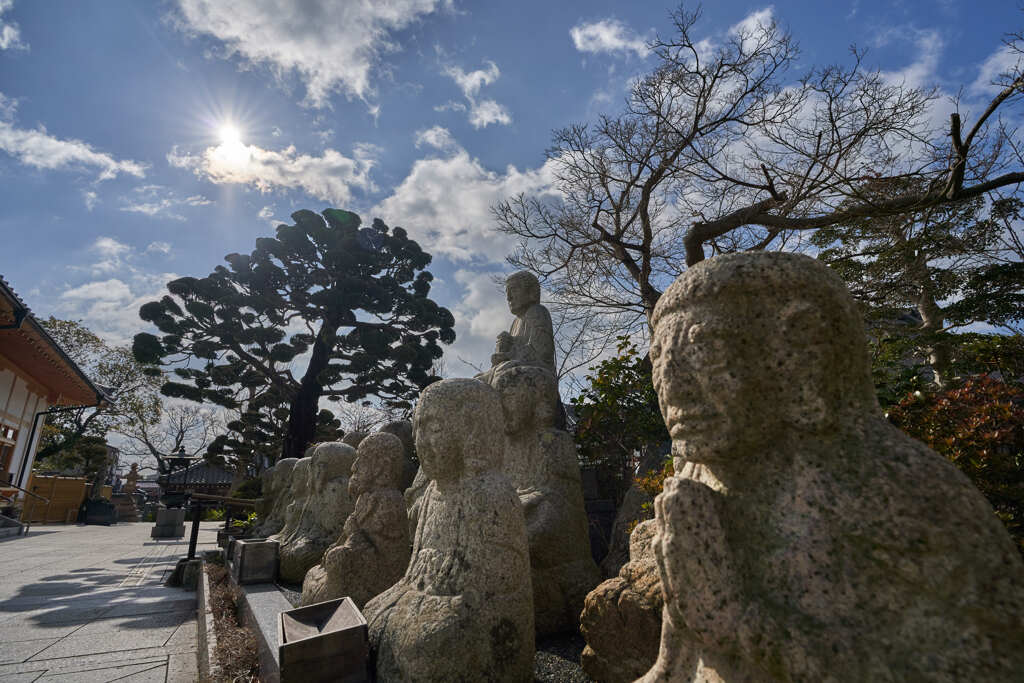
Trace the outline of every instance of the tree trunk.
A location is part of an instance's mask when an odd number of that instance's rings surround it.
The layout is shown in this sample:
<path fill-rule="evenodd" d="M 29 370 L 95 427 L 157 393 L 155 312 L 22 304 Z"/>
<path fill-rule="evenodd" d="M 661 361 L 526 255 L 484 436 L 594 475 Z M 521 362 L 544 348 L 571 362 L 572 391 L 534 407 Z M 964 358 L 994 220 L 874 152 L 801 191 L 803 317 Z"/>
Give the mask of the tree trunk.
<path fill-rule="evenodd" d="M 290 404 L 289 413 L 288 429 L 283 441 L 282 458 L 301 458 L 315 437 L 319 398 L 324 390 L 318 380 L 320 373 L 327 368 L 331 357 L 336 326 L 330 324 L 325 321 L 314 343 L 310 360 L 297 392 Z"/>

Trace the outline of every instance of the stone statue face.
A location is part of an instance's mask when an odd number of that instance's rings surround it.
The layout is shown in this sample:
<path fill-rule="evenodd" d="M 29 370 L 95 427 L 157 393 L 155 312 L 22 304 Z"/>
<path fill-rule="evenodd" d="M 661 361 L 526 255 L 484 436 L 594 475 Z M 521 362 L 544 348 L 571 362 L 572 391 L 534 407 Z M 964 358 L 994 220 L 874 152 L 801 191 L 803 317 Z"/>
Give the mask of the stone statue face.
<path fill-rule="evenodd" d="M 662 316 L 654 332 L 651 345 L 654 384 L 657 391 L 662 414 L 673 441 L 673 454 L 695 462 L 712 462 L 743 454 L 771 437 L 775 430 L 766 416 L 771 415 L 784 377 L 773 375 L 755 345 L 760 335 L 768 331 L 755 324 L 739 330 L 707 303 L 699 303 Z"/>
<path fill-rule="evenodd" d="M 539 298 L 537 298 L 529 282 L 522 278 L 515 278 L 507 280 L 506 287 L 506 296 L 510 311 L 516 316 L 520 316 L 526 312 L 532 305 L 539 303 Z"/>
<path fill-rule="evenodd" d="M 414 417 L 414 428 L 417 452 L 422 469 L 429 479 L 441 481 L 450 481 L 458 478 L 462 470 L 462 445 L 458 437 L 454 438 L 452 432 L 460 427 L 447 421 L 445 415 L 429 401 L 421 400 Z"/>

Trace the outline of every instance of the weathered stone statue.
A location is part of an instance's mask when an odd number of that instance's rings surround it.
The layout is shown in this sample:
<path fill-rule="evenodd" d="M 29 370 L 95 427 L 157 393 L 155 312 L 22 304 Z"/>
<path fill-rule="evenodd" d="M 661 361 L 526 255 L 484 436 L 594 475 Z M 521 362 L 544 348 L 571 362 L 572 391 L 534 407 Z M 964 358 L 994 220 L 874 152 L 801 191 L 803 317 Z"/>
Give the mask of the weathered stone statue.
<path fill-rule="evenodd" d="M 630 535 L 629 562 L 623 565 L 617 576 L 603 582 L 587 595 L 581 618 L 581 631 L 587 643 L 581 655 L 581 664 L 590 677 L 602 683 L 628 683 L 644 675 L 654 663 L 658 654 L 659 635 L 661 631 L 663 602 L 659 573 L 651 543 L 656 528 L 654 520 L 648 520 L 637 525 Z"/>
<path fill-rule="evenodd" d="M 310 454 L 295 461 L 288 479 L 288 484 L 281 501 L 283 507 L 282 524 L 280 530 L 276 533 L 268 536 L 268 540 L 282 542 L 294 533 L 297 527 L 310 492 L 310 474 L 312 458 Z"/>
<path fill-rule="evenodd" d="M 555 428 L 561 407 L 554 361 L 554 342 L 550 314 L 540 302 L 540 285 L 532 274 L 522 271 L 507 278 L 507 296 L 511 312 L 517 316 L 510 332 L 500 334 L 490 370 L 477 376 L 497 390 L 501 398 L 506 441 L 503 470 L 516 488 L 525 514 L 529 539 L 537 634 L 543 635 L 565 631 L 575 631 L 586 594 L 600 582 L 600 573 L 590 554 L 589 533 L 575 448 L 570 434 Z M 415 500 L 410 506 L 410 519 L 419 513 Z"/>
<path fill-rule="evenodd" d="M 555 350 L 551 318 L 547 308 L 540 304 L 540 284 L 536 277 L 527 271 L 519 271 L 506 278 L 506 293 L 510 310 L 516 317 L 509 332 L 502 332 L 497 338 L 495 352 L 491 358 L 491 369 L 478 378 L 490 384 L 496 375 L 517 366 L 538 366 L 555 375 Z"/>
<path fill-rule="evenodd" d="M 284 525 L 285 511 L 289 502 L 287 493 L 290 489 L 293 468 L 299 459 L 293 458 L 280 459 L 273 467 L 266 469 L 262 476 L 263 481 L 262 503 L 257 511 L 261 521 L 255 532 L 256 537 L 265 537 L 278 533 Z"/>
<path fill-rule="evenodd" d="M 392 434 L 380 432 L 367 436 L 360 444 L 348 486 L 349 498 L 355 501 L 355 508 L 345 521 L 341 536 L 325 551 L 322 561 L 307 572 L 303 584 L 302 605 L 348 596 L 361 608 L 369 600 L 397 582 L 404 574 L 409 562 L 411 545 L 406 522 L 405 502 L 398 488 L 404 460 L 403 445 L 400 439 Z"/>
<path fill-rule="evenodd" d="M 1024 563 L 986 500 L 952 464 L 883 419 L 873 391 L 862 321 L 842 282 L 822 264 L 805 256 L 781 253 L 749 253 L 715 257 L 688 270 L 664 293 L 654 313 L 651 352 L 654 382 L 673 445 L 676 472 L 657 499 L 655 551 L 666 598 L 659 657 L 644 681 L 1019 681 L 1024 661 Z"/>
<path fill-rule="evenodd" d="M 529 540 L 537 633 L 542 635 L 577 630 L 579 615 L 588 592 L 600 582 L 601 574 L 591 556 L 588 528 L 576 451 L 572 438 L 567 432 L 554 428 L 556 407 L 559 401 L 556 380 L 547 370 L 534 366 L 521 366 L 505 370 L 495 378 L 494 385 L 500 396 L 504 416 L 505 454 L 504 470 L 515 486 L 524 510 Z"/>
<path fill-rule="evenodd" d="M 369 434 L 364 431 L 358 430 L 349 432 L 342 437 L 342 442 L 354 448 L 357 448 L 363 439 Z"/>
<path fill-rule="evenodd" d="M 352 511 L 353 505 L 348 493 L 349 476 L 356 456 L 355 449 L 340 442 L 319 443 L 314 452 L 309 470 L 308 483 L 309 492 L 302 511 L 293 531 L 282 539 L 279 549 L 279 575 L 284 581 L 301 584 L 307 571 L 319 562 L 325 551 L 341 532 L 345 520 Z"/>
<path fill-rule="evenodd" d="M 393 434 L 399 438 L 403 445 L 403 456 L 404 456 L 402 477 L 400 483 L 399 490 L 404 491 L 412 485 L 418 468 L 418 463 L 415 456 L 415 447 L 412 422 L 408 420 L 398 420 L 384 424 L 378 431 Z"/>
<path fill-rule="evenodd" d="M 133 493 L 137 488 L 137 483 L 139 478 L 138 463 L 132 463 L 129 471 L 126 475 L 124 484 L 121 491 L 126 494 Z"/>
<path fill-rule="evenodd" d="M 525 527 L 518 497 L 500 468 L 503 450 L 501 407 L 495 390 L 474 379 L 447 379 L 428 386 L 421 395 L 415 416 L 416 449 L 424 472 L 430 482 L 422 498 L 422 510 L 413 543 L 412 558 L 404 576 L 396 584 L 367 603 L 364 608 L 378 681 L 533 681 L 534 631 L 528 548 Z"/>

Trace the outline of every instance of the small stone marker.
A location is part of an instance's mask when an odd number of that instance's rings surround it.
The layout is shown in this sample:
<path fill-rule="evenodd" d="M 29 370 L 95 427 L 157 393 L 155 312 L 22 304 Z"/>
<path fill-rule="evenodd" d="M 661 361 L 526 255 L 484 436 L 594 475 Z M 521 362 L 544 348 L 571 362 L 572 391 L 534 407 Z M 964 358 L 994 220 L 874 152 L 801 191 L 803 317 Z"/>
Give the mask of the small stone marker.
<path fill-rule="evenodd" d="M 185 530 L 184 524 L 185 512 L 184 508 L 165 508 L 156 510 L 156 520 L 151 532 L 151 538 L 180 538 L 184 536 Z"/>
<path fill-rule="evenodd" d="M 366 620 L 350 598 L 344 597 L 280 613 L 278 625 L 280 676 L 281 683 L 313 683 L 332 681 L 355 683 L 370 680 L 368 670 L 369 650 Z"/>

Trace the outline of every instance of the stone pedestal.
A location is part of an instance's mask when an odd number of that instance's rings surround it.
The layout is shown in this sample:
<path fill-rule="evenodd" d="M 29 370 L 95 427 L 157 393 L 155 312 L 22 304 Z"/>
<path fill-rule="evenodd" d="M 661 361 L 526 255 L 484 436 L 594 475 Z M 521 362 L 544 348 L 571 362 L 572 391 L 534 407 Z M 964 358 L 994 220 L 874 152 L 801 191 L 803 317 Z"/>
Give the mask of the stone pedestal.
<path fill-rule="evenodd" d="M 366 620 L 350 598 L 346 597 L 288 611 L 282 612 L 278 624 L 280 679 L 282 683 L 311 683 L 333 681 L 356 683 L 370 680 L 368 669 L 369 649 Z"/>
<path fill-rule="evenodd" d="M 184 520 L 186 511 L 182 508 L 166 508 L 156 510 L 156 521 L 151 533 L 151 538 L 180 538 L 184 536 L 185 532 Z"/>
<path fill-rule="evenodd" d="M 277 578 L 279 542 L 260 539 L 244 540 L 236 539 L 232 542 L 229 563 L 232 579 L 238 584 L 271 583 Z"/>

